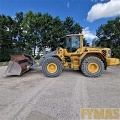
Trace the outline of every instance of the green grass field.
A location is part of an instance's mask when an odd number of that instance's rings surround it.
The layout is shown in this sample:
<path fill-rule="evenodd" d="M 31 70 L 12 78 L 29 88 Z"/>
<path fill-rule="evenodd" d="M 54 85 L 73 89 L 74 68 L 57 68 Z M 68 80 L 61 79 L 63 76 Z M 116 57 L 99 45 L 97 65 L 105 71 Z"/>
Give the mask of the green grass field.
<path fill-rule="evenodd" d="M 9 62 L 0 62 L 0 66 L 7 66 Z"/>

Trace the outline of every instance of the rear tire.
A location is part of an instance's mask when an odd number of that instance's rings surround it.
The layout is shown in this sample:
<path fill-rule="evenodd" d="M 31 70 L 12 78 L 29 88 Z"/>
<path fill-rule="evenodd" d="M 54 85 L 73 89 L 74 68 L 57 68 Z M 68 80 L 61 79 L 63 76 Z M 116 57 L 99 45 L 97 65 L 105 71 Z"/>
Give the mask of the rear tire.
<path fill-rule="evenodd" d="M 90 57 L 89 57 L 84 60 L 83 61 L 81 65 L 81 70 L 85 76 L 94 78 L 99 76 L 103 73 L 104 69 L 104 63 L 101 61 L 102 60 L 96 57 L 92 56 Z"/>
<path fill-rule="evenodd" d="M 43 72 L 45 76 L 50 77 L 56 77 L 60 75 L 62 71 L 62 65 L 60 60 L 54 57 L 50 57 L 48 58 L 43 61 L 42 68 L 42 72 Z"/>

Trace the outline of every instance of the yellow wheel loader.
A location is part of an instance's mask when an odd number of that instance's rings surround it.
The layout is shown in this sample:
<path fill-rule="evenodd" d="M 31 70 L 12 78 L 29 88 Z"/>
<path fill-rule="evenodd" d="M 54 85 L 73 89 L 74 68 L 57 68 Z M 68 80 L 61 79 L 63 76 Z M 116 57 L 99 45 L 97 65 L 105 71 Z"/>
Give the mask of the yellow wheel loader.
<path fill-rule="evenodd" d="M 119 64 L 119 59 L 115 58 L 111 58 L 111 49 L 109 48 L 105 48 L 87 47 L 83 46 L 83 34 L 71 34 L 66 36 L 66 43 L 65 48 L 57 48 L 57 50 L 46 54 L 44 55 L 38 60 L 39 66 L 42 66 L 42 72 L 48 77 L 56 77 L 60 75 L 64 67 L 65 68 L 70 68 L 76 70 L 81 70 L 81 71 L 85 76 L 90 77 L 97 77 L 101 75 L 107 68 L 109 66 L 114 66 Z M 12 67 L 11 65 L 11 70 L 8 64 L 8 68 L 10 69 L 9 72 L 13 70 L 12 69 L 16 69 L 17 72 L 17 70 L 18 69 L 14 68 L 14 64 Z M 16 61 L 10 60 L 14 63 Z M 26 66 L 26 71 L 28 66 Z M 26 64 L 29 65 L 29 62 Z M 28 60 L 30 61 L 30 57 Z M 32 63 L 31 67 L 33 65 Z M 20 65 L 19 62 L 18 64 Z M 22 69 L 21 70 L 22 72 Z M 7 75 L 7 72 L 6 73 Z"/>

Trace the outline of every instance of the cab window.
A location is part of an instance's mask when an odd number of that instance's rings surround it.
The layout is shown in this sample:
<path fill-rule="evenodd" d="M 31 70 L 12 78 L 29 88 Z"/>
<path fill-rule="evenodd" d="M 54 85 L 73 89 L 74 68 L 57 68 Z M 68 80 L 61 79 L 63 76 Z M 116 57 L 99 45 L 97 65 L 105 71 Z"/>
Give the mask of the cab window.
<path fill-rule="evenodd" d="M 75 52 L 79 47 L 80 49 L 80 39 L 79 38 L 81 37 L 77 36 L 70 37 L 72 38 L 72 44 L 71 42 L 72 46 L 72 52 Z"/>
<path fill-rule="evenodd" d="M 66 48 L 68 52 L 75 52 L 79 47 L 80 49 L 80 37 L 78 36 L 69 36 L 68 38 L 67 36 L 66 43 Z"/>

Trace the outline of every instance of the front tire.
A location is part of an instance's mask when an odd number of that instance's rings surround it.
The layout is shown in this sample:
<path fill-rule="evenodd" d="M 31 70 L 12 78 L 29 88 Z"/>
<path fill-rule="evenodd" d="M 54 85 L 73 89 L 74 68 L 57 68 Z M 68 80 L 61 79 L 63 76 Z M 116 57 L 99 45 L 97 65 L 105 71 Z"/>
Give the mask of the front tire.
<path fill-rule="evenodd" d="M 96 57 L 92 56 L 90 57 L 89 57 L 84 60 L 83 61 L 81 65 L 81 70 L 85 76 L 89 77 L 93 77 L 94 78 L 99 76 L 103 73 L 104 69 L 104 63 L 101 61 L 102 60 Z"/>
<path fill-rule="evenodd" d="M 45 76 L 50 77 L 56 77 L 60 75 L 62 71 L 62 66 L 61 62 L 58 58 L 52 57 L 50 57 L 48 58 L 43 61 L 42 68 L 42 72 L 43 72 Z"/>

